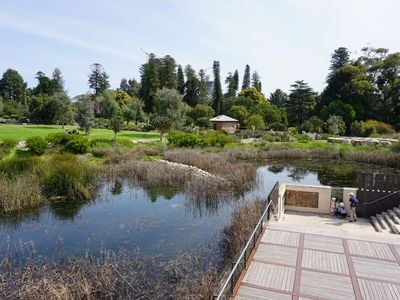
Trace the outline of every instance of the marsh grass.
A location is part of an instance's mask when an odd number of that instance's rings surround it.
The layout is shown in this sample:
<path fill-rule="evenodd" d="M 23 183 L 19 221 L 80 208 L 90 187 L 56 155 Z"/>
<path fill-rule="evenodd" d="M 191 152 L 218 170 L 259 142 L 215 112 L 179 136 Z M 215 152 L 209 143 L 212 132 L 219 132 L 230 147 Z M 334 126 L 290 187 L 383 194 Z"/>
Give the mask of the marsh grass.
<path fill-rule="evenodd" d="M 2 297 L 9 299 L 136 299 L 210 299 L 216 287 L 219 277 L 217 268 L 193 255 L 181 254 L 174 259 L 161 261 L 155 257 L 141 257 L 138 253 L 125 250 L 121 250 L 116 252 L 103 250 L 98 258 L 92 257 L 73 259 L 68 259 L 61 263 L 52 262 L 40 263 L 33 262 L 25 267 L 1 272 L 0 277 Z"/>
<path fill-rule="evenodd" d="M 25 173 L 21 175 L 14 178 L 10 178 L 6 176 L 0 176 L 0 213 L 10 213 L 18 211 L 27 208 L 35 207 L 45 202 L 45 198 L 42 193 L 42 188 L 36 174 Z"/>
<path fill-rule="evenodd" d="M 223 238 L 221 244 L 222 248 L 224 249 L 225 257 L 228 261 L 232 261 L 238 255 L 249 238 L 251 233 L 254 229 L 257 223 L 263 212 L 264 208 L 264 202 L 260 198 L 256 198 L 251 201 L 247 202 L 240 202 L 236 203 L 231 219 L 230 223 L 224 228 L 223 234 Z"/>

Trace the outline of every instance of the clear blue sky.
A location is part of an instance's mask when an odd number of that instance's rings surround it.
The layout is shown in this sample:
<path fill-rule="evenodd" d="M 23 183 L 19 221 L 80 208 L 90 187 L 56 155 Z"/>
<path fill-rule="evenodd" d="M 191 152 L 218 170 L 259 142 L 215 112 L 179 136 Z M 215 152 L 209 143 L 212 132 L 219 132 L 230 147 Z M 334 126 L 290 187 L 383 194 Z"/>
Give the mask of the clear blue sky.
<path fill-rule="evenodd" d="M 257 70 L 261 77 L 264 91 L 267 95 L 278 87 L 287 91 L 295 80 L 303 79 L 318 91 L 322 90 L 329 66 L 330 56 L 335 48 L 345 45 L 356 57 L 364 46 L 382 47 L 389 48 L 391 52 L 400 52 L 400 3 L 396 0 L 334 0 L 248 0 L 244 1 L 220 0 L 185 1 L 181 0 L 136 1 L 108 0 L 76 0 L 62 1 L 40 0 L 34 1 L 28 0 L 0 1 L 0 74 L 9 67 L 18 70 L 31 87 L 36 84 L 35 73 L 40 70 L 50 75 L 56 66 L 63 72 L 67 90 L 71 96 L 88 91 L 87 80 L 89 65 L 95 62 L 101 63 L 110 77 L 112 87 L 117 88 L 122 77 L 139 79 L 139 67 L 147 59 L 140 47 L 159 56 L 170 54 L 182 65 L 190 64 L 197 70 L 207 67 L 210 75 L 213 60 L 219 60 L 221 65 L 221 79 L 225 78 L 228 72 L 238 69 L 241 80 L 245 64 L 249 64 L 252 71 Z"/>

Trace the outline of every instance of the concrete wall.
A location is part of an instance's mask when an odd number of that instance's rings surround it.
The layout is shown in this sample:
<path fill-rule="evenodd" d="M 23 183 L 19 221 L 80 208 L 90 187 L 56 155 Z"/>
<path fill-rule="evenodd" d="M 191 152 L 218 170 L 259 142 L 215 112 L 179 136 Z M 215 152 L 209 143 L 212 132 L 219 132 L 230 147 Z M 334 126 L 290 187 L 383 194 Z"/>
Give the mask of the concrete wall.
<path fill-rule="evenodd" d="M 213 124 L 213 128 L 218 131 L 228 133 L 235 133 L 238 129 L 239 123 L 237 122 L 223 122 L 219 121 L 221 122 L 212 122 Z"/>
<path fill-rule="evenodd" d="M 291 206 L 285 205 L 284 209 L 287 210 L 306 212 L 312 212 L 326 214 L 330 214 L 331 196 L 331 187 L 329 186 L 304 185 L 293 184 L 285 184 L 285 186 L 282 190 L 304 191 L 305 192 L 318 192 L 318 208 Z M 284 193 L 281 194 L 284 195 Z"/>

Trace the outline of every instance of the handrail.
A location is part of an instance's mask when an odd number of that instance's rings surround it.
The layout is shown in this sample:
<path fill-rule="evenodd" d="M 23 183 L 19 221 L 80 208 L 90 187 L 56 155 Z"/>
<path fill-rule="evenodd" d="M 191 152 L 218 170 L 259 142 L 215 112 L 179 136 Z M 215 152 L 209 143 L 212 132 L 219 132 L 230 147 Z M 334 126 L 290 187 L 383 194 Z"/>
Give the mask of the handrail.
<path fill-rule="evenodd" d="M 372 201 L 367 203 L 364 203 L 361 205 L 365 206 L 381 201 L 383 199 L 398 193 L 400 193 L 400 190 L 396 191 L 387 195 L 381 197 Z"/>
<path fill-rule="evenodd" d="M 268 199 L 268 203 L 263 213 L 248 240 L 245 246 L 230 273 L 224 284 L 221 289 L 217 297 L 215 297 L 212 299 L 220 300 L 224 292 L 236 270 L 239 265 L 241 260 L 245 254 L 251 242 L 253 237 L 259 228 L 259 227 L 263 222 L 264 217 L 268 212 L 272 201 L 270 198 L 270 194 L 267 199 Z"/>

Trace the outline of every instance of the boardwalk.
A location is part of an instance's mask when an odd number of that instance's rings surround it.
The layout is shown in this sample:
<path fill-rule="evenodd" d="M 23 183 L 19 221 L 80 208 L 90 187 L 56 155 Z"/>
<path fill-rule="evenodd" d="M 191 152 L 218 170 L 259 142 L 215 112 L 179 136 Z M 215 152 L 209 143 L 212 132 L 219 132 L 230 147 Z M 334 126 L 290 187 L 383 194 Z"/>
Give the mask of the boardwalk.
<path fill-rule="evenodd" d="M 271 223 L 262 237 L 257 249 L 239 287 L 235 300 L 287 299 L 364 299 L 379 300 L 400 299 L 400 236 L 356 231 L 351 234 L 351 229 L 345 230 L 328 227 L 324 228 L 320 225 L 316 229 L 298 224 L 294 225 L 282 223 Z"/>

